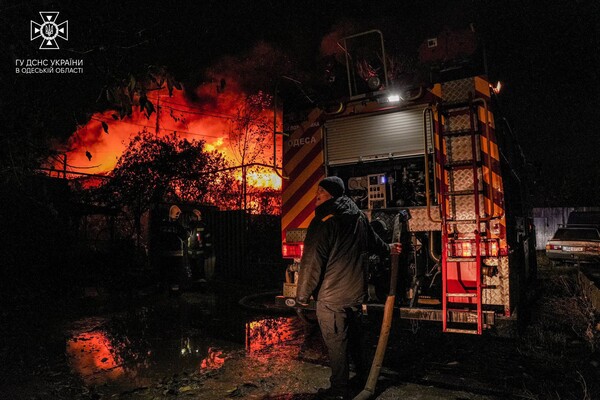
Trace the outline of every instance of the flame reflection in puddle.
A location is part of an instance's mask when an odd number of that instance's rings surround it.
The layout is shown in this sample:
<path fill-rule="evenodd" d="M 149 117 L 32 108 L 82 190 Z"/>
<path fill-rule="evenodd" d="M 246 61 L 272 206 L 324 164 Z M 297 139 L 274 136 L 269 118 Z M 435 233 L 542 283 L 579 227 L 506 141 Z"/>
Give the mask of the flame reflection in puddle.
<path fill-rule="evenodd" d="M 67 343 L 67 354 L 73 368 L 84 380 L 87 384 L 100 384 L 110 381 L 119 379 L 124 375 L 125 371 L 122 365 L 122 361 L 111 342 L 104 332 L 98 330 L 82 333 L 69 339 Z"/>
<path fill-rule="evenodd" d="M 246 350 L 251 355 L 262 352 L 275 346 L 289 344 L 302 336 L 303 328 L 298 318 L 282 317 L 278 318 L 273 318 L 251 321 L 246 324 Z"/>
<path fill-rule="evenodd" d="M 217 348 L 209 347 L 208 349 L 208 353 L 207 357 L 202 360 L 200 367 L 201 371 L 212 370 L 216 370 L 221 368 L 224 364 L 227 358 L 223 351 L 223 350 Z"/>
<path fill-rule="evenodd" d="M 149 332 L 132 330 L 128 326 L 120 325 L 118 318 L 103 320 L 91 319 L 79 321 L 66 342 L 66 351 L 72 370 L 89 386 L 108 385 L 120 390 L 133 386 L 147 385 L 163 376 L 184 372 L 195 371 L 201 374 L 220 369 L 226 364 L 227 360 L 246 357 L 265 361 L 273 357 L 284 359 L 296 359 L 300 356 L 307 357 L 306 350 L 303 346 L 307 329 L 297 317 L 275 317 L 241 322 L 236 329 L 245 330 L 245 351 L 236 343 L 198 334 L 192 336 L 168 337 L 152 330 L 152 336 L 148 336 Z M 135 323 L 128 319 L 128 324 Z"/>

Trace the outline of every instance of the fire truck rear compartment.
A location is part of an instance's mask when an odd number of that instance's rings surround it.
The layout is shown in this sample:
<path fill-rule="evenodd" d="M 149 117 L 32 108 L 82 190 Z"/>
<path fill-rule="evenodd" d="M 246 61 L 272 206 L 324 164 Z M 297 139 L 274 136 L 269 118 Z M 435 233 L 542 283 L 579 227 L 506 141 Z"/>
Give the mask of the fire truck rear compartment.
<path fill-rule="evenodd" d="M 425 195 L 425 179 L 424 158 L 416 157 L 389 159 L 344 165 L 333 166 L 328 168 L 328 175 L 336 175 L 343 179 L 347 188 L 347 195 L 353 199 L 361 209 L 373 209 L 397 207 L 404 207 L 425 206 L 426 202 Z M 432 177 L 429 184 L 433 185 Z"/>

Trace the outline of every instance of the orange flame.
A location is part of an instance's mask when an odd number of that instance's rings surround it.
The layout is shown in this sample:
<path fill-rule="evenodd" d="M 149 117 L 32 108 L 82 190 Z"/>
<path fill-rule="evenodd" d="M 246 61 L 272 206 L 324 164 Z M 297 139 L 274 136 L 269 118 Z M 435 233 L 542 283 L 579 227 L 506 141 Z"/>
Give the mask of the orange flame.
<path fill-rule="evenodd" d="M 201 85 L 193 92 L 198 101 L 189 100 L 181 90 L 174 90 L 170 97 L 166 88 L 148 93 L 148 98 L 155 105 L 156 111 L 149 118 L 135 106 L 131 116 L 120 120 L 112 116 L 117 113 L 111 110 L 95 114 L 71 136 L 65 144 L 55 146 L 56 150 L 66 156 L 67 172 L 83 172 L 89 174 L 105 174 L 113 170 L 117 162 L 132 137 L 143 128 L 160 136 L 176 133 L 181 137 L 190 140 L 204 140 L 208 151 L 216 150 L 221 153 L 235 166 L 240 164 L 228 135 L 233 120 L 247 97 L 234 80 L 228 79 L 225 86 L 212 83 Z M 270 168 L 254 168 L 247 174 L 247 185 L 259 188 L 281 189 L 281 178 Z M 272 166 L 273 149 L 272 139 L 255 162 Z M 48 161 L 50 166 L 59 171 L 63 171 L 65 159 L 61 156 Z M 282 139 L 278 136 L 275 145 L 277 149 L 276 165 L 281 165 Z M 265 108 L 260 116 L 273 120 L 273 111 Z M 242 181 L 241 168 L 233 171 L 237 180 Z M 281 116 L 278 111 L 277 120 L 280 126 Z"/>

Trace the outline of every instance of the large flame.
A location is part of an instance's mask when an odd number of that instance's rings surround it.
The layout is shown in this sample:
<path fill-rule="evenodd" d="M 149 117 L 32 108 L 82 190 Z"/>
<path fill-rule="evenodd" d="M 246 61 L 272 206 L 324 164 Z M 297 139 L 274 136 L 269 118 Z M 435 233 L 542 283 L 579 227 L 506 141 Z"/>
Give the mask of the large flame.
<path fill-rule="evenodd" d="M 239 166 L 242 162 L 229 139 L 229 133 L 237 113 L 246 100 L 247 94 L 242 91 L 235 80 L 229 78 L 199 86 L 194 93 L 194 101 L 189 100 L 181 90 L 174 90 L 170 97 L 167 88 L 149 92 L 148 97 L 157 110 L 149 118 L 135 106 L 131 117 L 118 119 L 116 112 L 111 110 L 95 114 L 84 124 L 80 126 L 68 140 L 66 144 L 55 146 L 60 155 L 50 160 L 50 166 L 59 171 L 74 172 L 105 175 L 113 169 L 130 140 L 135 134 L 143 129 L 154 132 L 159 136 L 170 135 L 175 132 L 181 137 L 190 140 L 204 140 L 208 151 L 215 150 L 223 154 L 233 166 Z M 248 187 L 281 189 L 281 177 L 271 168 L 255 168 L 247 170 L 246 180 Z M 271 135 L 269 144 L 253 163 L 273 165 L 273 144 Z M 281 166 L 281 155 L 282 141 L 279 135 L 275 144 L 277 157 L 276 164 Z M 265 108 L 260 116 L 273 120 L 273 109 Z M 232 170 L 237 180 L 242 181 L 242 169 Z M 277 126 L 281 126 L 281 116 L 278 111 Z"/>

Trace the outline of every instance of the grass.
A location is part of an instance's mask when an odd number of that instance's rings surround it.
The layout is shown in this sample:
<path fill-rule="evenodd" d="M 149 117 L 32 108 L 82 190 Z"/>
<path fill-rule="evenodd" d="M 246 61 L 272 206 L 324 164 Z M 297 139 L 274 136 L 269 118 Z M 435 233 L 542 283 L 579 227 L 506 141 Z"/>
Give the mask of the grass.
<path fill-rule="evenodd" d="M 547 399 L 551 400 L 578 399 L 589 400 L 600 397 L 600 373 L 596 359 L 600 361 L 600 333 L 596 328 L 600 315 L 598 310 L 594 310 L 589 301 L 584 297 L 578 284 L 576 267 L 554 266 L 543 255 L 538 255 L 540 297 L 532 306 L 530 323 L 519 341 L 517 351 L 528 364 L 528 375 L 523 378 L 524 393 L 532 399 Z"/>

